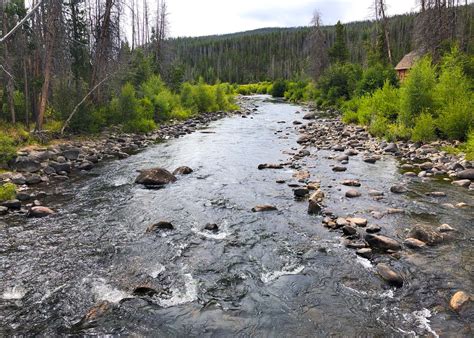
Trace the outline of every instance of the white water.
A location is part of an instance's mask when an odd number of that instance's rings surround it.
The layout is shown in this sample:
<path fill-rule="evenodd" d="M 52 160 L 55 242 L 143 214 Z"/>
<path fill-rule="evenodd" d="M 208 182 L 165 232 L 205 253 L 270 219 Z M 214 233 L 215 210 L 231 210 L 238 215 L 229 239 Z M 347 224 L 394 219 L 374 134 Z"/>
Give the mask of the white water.
<path fill-rule="evenodd" d="M 26 295 L 27 291 L 26 289 L 21 286 L 15 286 L 6 289 L 3 294 L 2 297 L 4 300 L 19 300 L 23 298 Z"/>
<path fill-rule="evenodd" d="M 287 275 L 295 275 L 300 273 L 304 270 L 305 266 L 299 266 L 292 270 L 288 270 L 288 268 L 284 268 L 283 270 L 264 273 L 262 274 L 261 278 L 262 282 L 267 283 L 268 283 L 277 279 L 282 276 Z"/>
<path fill-rule="evenodd" d="M 172 296 L 166 299 L 160 298 L 158 302 L 160 306 L 166 307 L 170 307 L 192 302 L 197 299 L 198 290 L 197 289 L 197 281 L 193 278 L 191 274 L 183 274 L 184 284 L 184 289 L 172 288 L 171 290 Z"/>
<path fill-rule="evenodd" d="M 123 291 L 114 288 L 110 285 L 103 279 L 99 279 L 94 282 L 92 287 L 92 291 L 97 301 L 107 301 L 113 303 L 117 303 L 126 298 L 130 298 L 130 295 Z"/>

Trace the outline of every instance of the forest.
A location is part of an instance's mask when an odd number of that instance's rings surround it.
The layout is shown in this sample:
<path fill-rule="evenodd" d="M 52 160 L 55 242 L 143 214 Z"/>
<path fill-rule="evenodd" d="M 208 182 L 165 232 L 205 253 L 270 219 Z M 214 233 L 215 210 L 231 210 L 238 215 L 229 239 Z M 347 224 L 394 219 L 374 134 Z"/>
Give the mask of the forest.
<path fill-rule="evenodd" d="M 3 35 L 0 46 L 1 71 L 0 104 L 0 145 L 5 162 L 18 146 L 69 133 L 96 133 L 109 126 L 120 125 L 127 132 L 149 132 L 168 119 L 185 119 L 195 114 L 235 108 L 234 94 L 275 91 L 293 101 L 311 101 L 322 107 L 335 107 L 345 111 L 345 121 L 367 123 L 377 135 L 376 126 L 385 124 L 387 119 L 395 123 L 394 113 L 384 113 L 371 102 L 373 96 L 387 95 L 394 107 L 399 95 L 392 90 L 403 91 L 393 69 L 397 62 L 415 46 L 425 55 L 431 55 L 431 62 L 425 57 L 424 68 L 430 68 L 432 85 L 413 84 L 415 90 L 435 87 L 434 83 L 442 80 L 456 82 L 461 78 L 466 84 L 465 93 L 472 93 L 473 5 L 456 1 L 421 1 L 418 13 L 389 17 L 384 1 L 377 1 L 373 12 L 374 20 L 325 27 L 317 11 L 310 26 L 295 28 L 271 28 L 233 34 L 193 38 L 168 38 L 168 13 L 166 1 L 158 1 L 155 8 L 150 8 L 147 1 L 122 2 L 117 0 L 35 0 L 28 6 L 24 0 L 4 0 L 1 7 L 2 29 Z M 443 136 L 465 140 L 472 123 L 472 113 L 466 113 L 459 125 L 464 126 L 463 132 L 440 132 Z M 415 113 L 406 127 L 413 127 L 420 112 L 426 123 L 429 105 L 416 108 L 403 108 Z M 463 60 L 449 66 L 443 55 L 452 49 L 456 50 L 450 59 Z M 394 126 L 391 130 L 405 138 L 409 134 L 405 129 Z M 420 138 L 429 140 L 439 134 L 439 129 L 433 126 L 429 135 Z M 124 25 L 129 25 L 131 19 L 132 39 L 124 36 Z M 384 118 L 369 117 L 368 109 L 377 110 Z M 258 89 L 244 85 L 264 81 Z M 470 98 L 463 109 L 472 111 Z M 442 71 L 458 78 L 448 80 Z M 401 86 L 408 86 L 411 80 Z"/>

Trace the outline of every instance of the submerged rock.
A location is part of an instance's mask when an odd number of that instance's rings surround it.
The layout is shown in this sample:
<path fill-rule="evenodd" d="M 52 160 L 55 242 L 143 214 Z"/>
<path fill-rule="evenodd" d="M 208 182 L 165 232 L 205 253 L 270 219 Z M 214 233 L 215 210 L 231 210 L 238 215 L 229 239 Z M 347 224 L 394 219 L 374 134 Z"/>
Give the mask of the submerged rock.
<path fill-rule="evenodd" d="M 348 198 L 356 198 L 361 196 L 361 193 L 358 191 L 354 189 L 352 189 L 348 190 L 345 194 L 345 196 Z"/>
<path fill-rule="evenodd" d="M 147 186 L 154 187 L 160 187 L 170 183 L 176 182 L 177 178 L 172 174 L 168 171 L 162 168 L 154 168 L 152 169 L 142 170 L 139 176 L 136 178 L 135 183 L 140 184 Z"/>
<path fill-rule="evenodd" d="M 173 175 L 188 175 L 192 173 L 193 173 L 193 169 L 189 168 L 191 167 L 184 166 L 180 166 L 182 167 L 179 167 L 173 171 Z"/>
<path fill-rule="evenodd" d="M 426 246 L 426 243 L 415 238 L 408 238 L 402 243 L 405 245 L 409 248 L 414 249 L 418 249 L 422 248 Z"/>
<path fill-rule="evenodd" d="M 426 226 L 419 225 L 415 225 L 410 231 L 408 236 L 415 239 L 419 240 L 431 246 L 437 244 L 441 243 L 443 240 L 443 236 L 434 230 Z"/>
<path fill-rule="evenodd" d="M 437 228 L 437 232 L 438 231 L 443 233 L 444 232 L 450 232 L 455 231 L 455 229 L 449 225 L 447 224 L 443 224 Z"/>
<path fill-rule="evenodd" d="M 259 212 L 276 211 L 277 209 L 277 207 L 270 205 L 258 205 L 253 208 L 252 207 L 252 212 Z"/>
<path fill-rule="evenodd" d="M 394 185 L 396 186 L 392 186 L 390 189 L 391 192 L 397 194 L 402 194 L 407 192 L 407 189 L 404 187 L 400 185 Z"/>
<path fill-rule="evenodd" d="M 377 265 L 377 273 L 389 284 L 398 287 L 402 287 L 403 285 L 403 279 L 401 275 L 395 271 L 391 269 L 388 265 L 381 263 Z"/>
<path fill-rule="evenodd" d="M 173 227 L 172 223 L 165 221 L 161 221 L 159 222 L 151 225 L 147 228 L 146 232 L 148 233 L 153 232 L 159 230 L 172 230 L 174 229 L 174 225 Z"/>
<path fill-rule="evenodd" d="M 203 228 L 206 230 L 214 232 L 217 232 L 219 229 L 218 225 L 213 223 L 209 223 Z"/>
<path fill-rule="evenodd" d="M 263 164 L 259 164 L 258 167 L 259 170 L 268 169 L 283 169 L 283 165 L 281 164 L 269 164 L 265 163 Z"/>

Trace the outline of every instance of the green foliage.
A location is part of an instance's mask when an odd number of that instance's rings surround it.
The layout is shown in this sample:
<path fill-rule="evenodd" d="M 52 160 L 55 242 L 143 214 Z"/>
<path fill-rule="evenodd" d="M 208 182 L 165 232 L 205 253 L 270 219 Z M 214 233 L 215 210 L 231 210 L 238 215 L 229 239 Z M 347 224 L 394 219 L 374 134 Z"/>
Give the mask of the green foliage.
<path fill-rule="evenodd" d="M 464 74 L 460 60 L 456 55 L 458 50 L 453 50 L 451 53 L 446 55 L 443 59 L 439 80 L 434 89 L 435 102 L 439 112 L 439 116 L 437 125 L 441 131 L 447 138 L 452 139 L 465 140 L 470 129 L 474 128 L 474 96 L 472 90 L 472 83 Z"/>
<path fill-rule="evenodd" d="M 13 158 L 16 154 L 16 149 L 15 140 L 11 137 L 5 134 L 1 133 L 0 134 L 0 164 L 3 163 L 5 164 Z"/>
<path fill-rule="evenodd" d="M 5 202 L 3 201 L 11 200 L 15 199 L 16 195 L 16 187 L 14 184 L 10 183 L 5 183 L 7 184 L 0 185 L 0 202 Z"/>
<path fill-rule="evenodd" d="M 332 66 L 326 70 L 319 80 L 317 86 L 320 90 L 320 98 L 323 106 L 340 106 L 343 101 L 351 99 L 353 95 L 361 75 L 361 67 L 353 64 L 337 64 Z"/>
<path fill-rule="evenodd" d="M 357 83 L 357 94 L 360 95 L 369 94 L 375 91 L 375 90 L 383 87 L 385 82 L 387 81 L 393 86 L 398 86 L 398 81 L 397 76 L 395 70 L 391 67 L 386 67 L 379 63 L 368 68 L 363 72 L 361 80 Z"/>
<path fill-rule="evenodd" d="M 474 160 L 474 131 L 471 131 L 468 136 L 466 144 L 465 144 L 462 149 L 466 154 L 466 159 L 471 161 Z"/>
<path fill-rule="evenodd" d="M 269 93 L 273 96 L 271 97 L 280 98 L 281 98 L 285 96 L 285 93 L 287 89 L 287 82 L 284 80 L 280 79 L 276 81 L 273 84 Z"/>
<path fill-rule="evenodd" d="M 413 127 L 417 116 L 423 111 L 431 112 L 434 107 L 434 89 L 436 81 L 436 76 L 435 69 L 431 63 L 431 58 L 425 57 L 415 63 L 408 76 L 402 84 L 400 94 L 401 104 L 400 119 L 402 123 L 409 127 Z"/>
<path fill-rule="evenodd" d="M 423 112 L 417 117 L 415 121 L 415 125 L 412 132 L 412 140 L 415 141 L 428 142 L 432 141 L 436 139 L 436 130 L 435 121 L 431 114 Z"/>
<path fill-rule="evenodd" d="M 389 120 L 385 117 L 381 115 L 376 115 L 372 120 L 369 127 L 369 131 L 372 135 L 377 137 L 381 137 L 385 136 L 389 123 Z"/>
<path fill-rule="evenodd" d="M 242 85 L 238 85 L 235 90 L 236 93 L 241 95 L 262 94 L 266 94 L 270 93 L 272 85 L 272 83 L 268 82 L 259 82 L 261 83 L 257 83 Z"/>
<path fill-rule="evenodd" d="M 412 130 L 401 123 L 393 123 L 389 125 L 388 124 L 387 130 L 385 133 L 385 137 L 388 141 L 392 141 L 393 142 L 399 140 L 407 141 L 410 140 L 412 134 Z"/>
<path fill-rule="evenodd" d="M 193 96 L 194 102 L 198 112 L 202 113 L 207 112 L 216 111 L 218 108 L 216 101 L 215 93 L 210 85 L 205 84 L 203 79 L 201 78 L 199 82 L 193 89 Z"/>

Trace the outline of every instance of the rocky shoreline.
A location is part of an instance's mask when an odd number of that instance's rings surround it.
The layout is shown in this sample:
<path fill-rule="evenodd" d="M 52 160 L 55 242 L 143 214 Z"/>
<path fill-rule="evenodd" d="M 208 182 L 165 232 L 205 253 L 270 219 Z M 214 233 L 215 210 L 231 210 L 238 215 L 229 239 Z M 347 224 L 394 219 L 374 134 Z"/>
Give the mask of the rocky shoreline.
<path fill-rule="evenodd" d="M 407 180 L 417 180 L 428 184 L 433 180 L 443 180 L 466 191 L 466 199 L 474 189 L 474 161 L 467 161 L 463 155 L 453 155 L 441 150 L 442 147 L 455 145 L 445 141 L 439 141 L 426 144 L 407 142 L 388 143 L 371 136 L 364 127 L 344 124 L 339 117 L 333 116 L 332 112 L 319 113 L 313 112 L 306 114 L 302 119 L 309 121 L 305 124 L 298 120 L 293 121 L 293 125 L 300 135 L 297 142 L 301 148 L 293 148 L 288 162 L 273 164 L 263 163 L 258 166 L 258 170 L 290 168 L 294 170 L 293 180 L 299 182 L 287 184 L 292 189 L 295 199 L 299 201 L 307 200 L 309 214 L 321 215 L 322 225 L 332 231 L 340 232 L 342 238 L 342 242 L 347 248 L 354 249 L 356 255 L 369 260 L 375 265 L 375 271 L 389 286 L 402 287 L 405 280 L 404 274 L 392 266 L 391 261 L 400 259 L 403 251 L 418 250 L 431 246 L 439 245 L 446 241 L 453 239 L 456 229 L 447 224 L 432 226 L 417 224 L 412 225 L 407 234 L 405 240 L 400 241 L 383 234 L 385 229 L 365 218 L 334 214 L 330 205 L 325 205 L 325 196 L 333 193 L 332 189 L 323 189 L 321 180 L 311 178 L 310 170 L 303 159 L 312 155 L 321 150 L 332 153 L 327 159 L 332 161 L 331 167 L 335 175 L 340 175 L 340 182 L 327 184 L 338 190 L 343 186 L 351 188 L 344 193 L 346 199 L 356 199 L 364 195 L 376 201 L 382 200 L 390 194 L 401 195 L 409 192 L 407 184 L 401 182 L 390 187 L 389 191 L 380 191 L 369 189 L 357 179 L 344 179 L 344 174 L 350 170 L 348 164 L 356 156 L 369 165 L 374 165 L 385 156 L 394 156 L 399 163 L 399 168 Z M 471 295 L 459 289 L 451 298 L 449 303 L 452 310 L 459 312 L 464 309 L 466 304 L 471 302 Z M 384 213 L 372 211 L 371 216 L 374 220 L 381 219 L 387 214 L 403 214 L 405 210 L 390 208 Z M 473 206 L 463 202 L 455 205 L 447 203 L 441 205 L 447 208 L 469 208 Z M 442 191 L 429 191 L 426 196 L 436 198 L 442 198 L 447 195 Z M 284 180 L 276 180 L 278 184 L 289 183 Z"/>
<path fill-rule="evenodd" d="M 31 217 L 43 217 L 54 213 L 54 211 L 42 205 L 41 199 L 47 196 L 46 190 L 57 183 L 66 181 L 82 172 L 88 172 L 101 163 L 112 160 L 127 158 L 131 155 L 137 153 L 154 144 L 193 133 L 198 132 L 212 122 L 233 115 L 239 115 L 244 119 L 257 109 L 252 102 L 244 97 L 239 97 L 238 102 L 241 109 L 237 111 L 229 112 L 204 113 L 185 121 L 171 121 L 152 132 L 147 134 L 131 134 L 123 133 L 118 129 L 105 130 L 99 137 L 92 139 L 57 140 L 53 145 L 42 147 L 33 147 L 18 151 L 16 157 L 7 165 L 10 171 L 0 174 L 0 185 L 6 183 L 14 183 L 18 188 L 16 199 L 2 202 L 0 204 L 0 216 L 14 212 L 27 215 Z"/>

